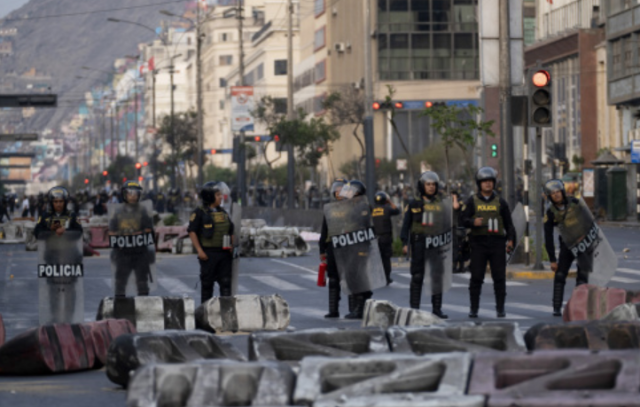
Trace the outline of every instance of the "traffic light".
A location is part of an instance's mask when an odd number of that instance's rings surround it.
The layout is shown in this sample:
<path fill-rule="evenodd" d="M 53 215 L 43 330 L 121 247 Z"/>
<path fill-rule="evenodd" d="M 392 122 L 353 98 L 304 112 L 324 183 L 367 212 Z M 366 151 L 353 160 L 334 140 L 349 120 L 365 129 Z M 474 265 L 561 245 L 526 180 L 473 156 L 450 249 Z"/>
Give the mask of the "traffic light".
<path fill-rule="evenodd" d="M 85 184 L 89 184 L 89 179 L 85 178 L 84 182 Z"/>
<path fill-rule="evenodd" d="M 401 104 L 399 108 L 402 108 L 402 102 L 394 102 L 390 100 L 386 100 L 384 101 L 377 101 L 372 104 L 373 110 L 390 110 L 396 107 L 397 104 Z"/>
<path fill-rule="evenodd" d="M 442 106 L 446 106 L 446 102 L 439 101 L 441 102 L 426 101 L 425 104 L 425 108 L 427 108 L 428 109 Z"/>
<path fill-rule="evenodd" d="M 279 135 L 273 135 L 272 138 L 275 143 L 275 148 L 277 152 L 281 152 L 284 151 L 284 145 Z"/>
<path fill-rule="evenodd" d="M 496 143 L 492 143 L 494 144 L 491 144 L 491 157 L 493 158 L 497 158 L 498 156 L 498 146 Z"/>
<path fill-rule="evenodd" d="M 107 175 L 108 177 L 108 171 L 106 170 L 105 169 L 102 173 L 102 175 L 106 177 Z"/>
<path fill-rule="evenodd" d="M 143 176 L 138 176 L 138 181 L 141 182 L 145 179 L 144 178 Z"/>
<path fill-rule="evenodd" d="M 135 166 L 136 169 L 139 170 L 141 169 L 142 165 L 141 163 L 136 163 Z"/>
<path fill-rule="evenodd" d="M 528 89 L 529 101 L 529 125 L 533 127 L 552 127 L 552 100 L 551 77 L 548 71 L 539 67 L 529 71 L 529 84 Z"/>
<path fill-rule="evenodd" d="M 142 165 L 146 167 L 147 165 L 148 167 L 148 163 L 146 160 L 145 163 L 144 161 Z"/>
<path fill-rule="evenodd" d="M 217 150 L 215 149 L 211 149 L 210 152 L 211 155 L 215 155 L 217 152 Z"/>
<path fill-rule="evenodd" d="M 245 136 L 244 142 L 267 142 L 272 140 L 272 136 L 268 135 L 255 135 L 253 136 Z"/>

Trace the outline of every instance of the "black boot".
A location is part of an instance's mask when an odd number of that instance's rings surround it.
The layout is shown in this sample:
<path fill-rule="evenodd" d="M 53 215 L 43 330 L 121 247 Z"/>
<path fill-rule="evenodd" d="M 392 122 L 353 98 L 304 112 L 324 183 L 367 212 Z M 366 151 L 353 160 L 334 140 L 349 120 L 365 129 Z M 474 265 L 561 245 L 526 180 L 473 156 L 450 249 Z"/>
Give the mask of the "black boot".
<path fill-rule="evenodd" d="M 443 294 L 441 293 L 439 294 L 434 294 L 431 299 L 432 301 L 432 313 L 441 319 L 448 319 L 448 315 L 447 315 L 442 312 L 442 304 Z"/>
<path fill-rule="evenodd" d="M 505 301 L 506 293 L 500 291 L 495 293 L 496 299 L 496 314 L 498 318 L 504 318 L 506 317 L 505 306 Z"/>
<path fill-rule="evenodd" d="M 325 318 L 340 318 L 339 312 L 340 290 L 339 282 L 334 279 L 329 279 L 329 313 L 325 315 Z"/>
<path fill-rule="evenodd" d="M 553 306 L 553 316 L 562 316 L 562 311 L 561 313 L 562 305 L 563 301 L 564 289 L 565 284 L 561 282 L 554 282 L 553 298 L 552 302 Z"/>
<path fill-rule="evenodd" d="M 366 295 L 362 294 L 354 294 L 355 304 L 354 310 L 348 314 L 343 318 L 348 319 L 362 319 L 364 310 L 364 304 L 366 300 Z"/>
<path fill-rule="evenodd" d="M 469 318 L 478 318 L 479 303 L 480 301 L 481 288 L 474 288 L 470 287 L 469 292 L 470 290 L 470 307 Z"/>

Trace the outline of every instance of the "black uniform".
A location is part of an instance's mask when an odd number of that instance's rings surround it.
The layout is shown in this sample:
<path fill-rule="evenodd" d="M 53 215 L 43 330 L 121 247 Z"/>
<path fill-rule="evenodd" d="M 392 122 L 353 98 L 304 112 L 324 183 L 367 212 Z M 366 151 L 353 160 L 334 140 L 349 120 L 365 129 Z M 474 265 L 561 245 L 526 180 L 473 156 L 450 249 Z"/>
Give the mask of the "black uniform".
<path fill-rule="evenodd" d="M 390 277 L 391 269 L 392 246 L 393 242 L 392 226 L 391 217 L 401 214 L 398 208 L 393 209 L 389 203 L 382 205 L 375 205 L 372 211 L 372 216 L 375 233 L 378 239 L 378 244 L 385 272 L 386 279 L 388 284 L 392 281 Z"/>
<path fill-rule="evenodd" d="M 555 273 L 554 282 L 553 303 L 554 311 L 557 312 L 561 309 L 563 300 L 565 283 L 571 265 L 575 258 L 573 254 L 565 244 L 561 236 L 559 239 L 559 244 L 560 248 L 559 259 L 556 260 L 554 240 L 554 227 L 558 226 L 560 222 L 556 218 L 556 213 L 563 213 L 567 208 L 559 209 L 551 203 L 547 209 L 544 221 L 544 225 L 545 247 L 551 263 L 558 262 L 558 267 Z M 588 274 L 581 271 L 578 265 L 577 272 L 576 286 L 587 283 L 588 281 Z M 573 197 L 568 197 L 568 205 L 579 205 L 579 200 Z"/>
<path fill-rule="evenodd" d="M 230 238 L 234 233 L 234 225 L 225 209 L 220 206 L 215 208 L 198 207 L 191 213 L 188 231 L 196 234 L 199 242 L 208 258 L 208 260 L 199 259 L 200 265 L 201 295 L 202 304 L 213 297 L 215 281 L 219 284 L 220 296 L 232 296 L 232 266 L 233 256 Z M 229 236 L 228 248 L 224 247 L 224 236 Z"/>
<path fill-rule="evenodd" d="M 38 238 L 39 234 L 45 231 L 52 231 L 51 227 L 56 223 L 60 224 L 68 230 L 81 231 L 83 230 L 81 225 L 77 221 L 76 213 L 66 210 L 61 213 L 46 212 L 41 216 L 39 218 L 33 232 L 35 237 Z"/>
<path fill-rule="evenodd" d="M 158 213 L 164 213 L 165 211 L 165 196 L 162 192 L 158 192 L 158 195 L 157 195 L 155 200 L 156 210 Z"/>
<path fill-rule="evenodd" d="M 150 265 L 152 264 L 148 247 L 144 246 L 142 247 L 114 248 L 111 253 L 111 257 L 116 266 L 115 277 L 115 297 L 122 297 L 126 295 L 126 289 L 129 278 L 132 272 L 135 273 L 137 293 L 140 296 L 145 296 L 149 294 L 149 283 L 152 277 Z M 151 217 L 143 206 L 136 204 L 126 204 L 117 212 L 113 216 L 110 221 L 109 230 L 123 236 L 140 234 L 148 230 L 153 231 L 153 221 Z"/>
<path fill-rule="evenodd" d="M 469 289 L 470 293 L 471 309 L 477 311 L 479 307 L 480 296 L 485 275 L 487 262 L 489 262 L 494 286 L 494 292 L 496 300 L 496 307 L 499 312 L 504 312 L 504 306 L 506 294 L 506 241 L 515 241 L 515 232 L 508 203 L 497 195 L 495 190 L 490 197 L 486 198 L 479 192 L 467 200 L 462 215 L 462 224 L 471 230 L 470 235 L 471 262 L 470 266 L 471 276 Z M 483 218 L 482 226 L 474 227 L 474 220 L 479 217 Z"/>
<path fill-rule="evenodd" d="M 329 297 L 329 306 L 330 314 L 338 314 L 339 304 L 341 297 L 340 279 L 334 254 L 332 245 L 330 244 L 328 234 L 328 227 L 325 216 L 323 220 L 319 242 L 319 249 L 320 255 L 326 255 L 326 274 L 328 279 Z"/>

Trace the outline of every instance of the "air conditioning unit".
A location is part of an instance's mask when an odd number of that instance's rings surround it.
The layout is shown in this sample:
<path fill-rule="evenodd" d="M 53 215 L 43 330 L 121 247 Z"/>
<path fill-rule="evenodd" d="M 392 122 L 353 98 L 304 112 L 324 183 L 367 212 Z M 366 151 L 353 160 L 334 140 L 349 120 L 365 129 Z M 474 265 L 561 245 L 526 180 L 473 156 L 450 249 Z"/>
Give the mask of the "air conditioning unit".
<path fill-rule="evenodd" d="M 358 80 L 358 82 L 352 82 L 352 87 L 357 90 L 361 88 L 361 84 Z"/>
<path fill-rule="evenodd" d="M 338 12 L 338 11 L 337 7 L 333 7 L 332 10 L 332 14 L 333 16 L 337 16 Z"/>
<path fill-rule="evenodd" d="M 343 43 L 335 43 L 334 46 L 335 50 L 340 53 L 345 52 L 346 48 L 345 44 Z"/>

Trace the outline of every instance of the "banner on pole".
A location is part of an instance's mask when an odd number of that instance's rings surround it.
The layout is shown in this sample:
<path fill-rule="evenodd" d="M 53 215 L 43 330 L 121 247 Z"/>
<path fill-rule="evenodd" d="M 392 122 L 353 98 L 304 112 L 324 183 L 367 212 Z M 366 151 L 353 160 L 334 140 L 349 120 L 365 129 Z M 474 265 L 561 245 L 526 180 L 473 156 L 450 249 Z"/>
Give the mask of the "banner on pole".
<path fill-rule="evenodd" d="M 234 132 L 245 132 L 254 130 L 254 121 L 251 112 L 254 108 L 254 90 L 252 86 L 235 86 L 231 88 L 231 130 Z"/>

